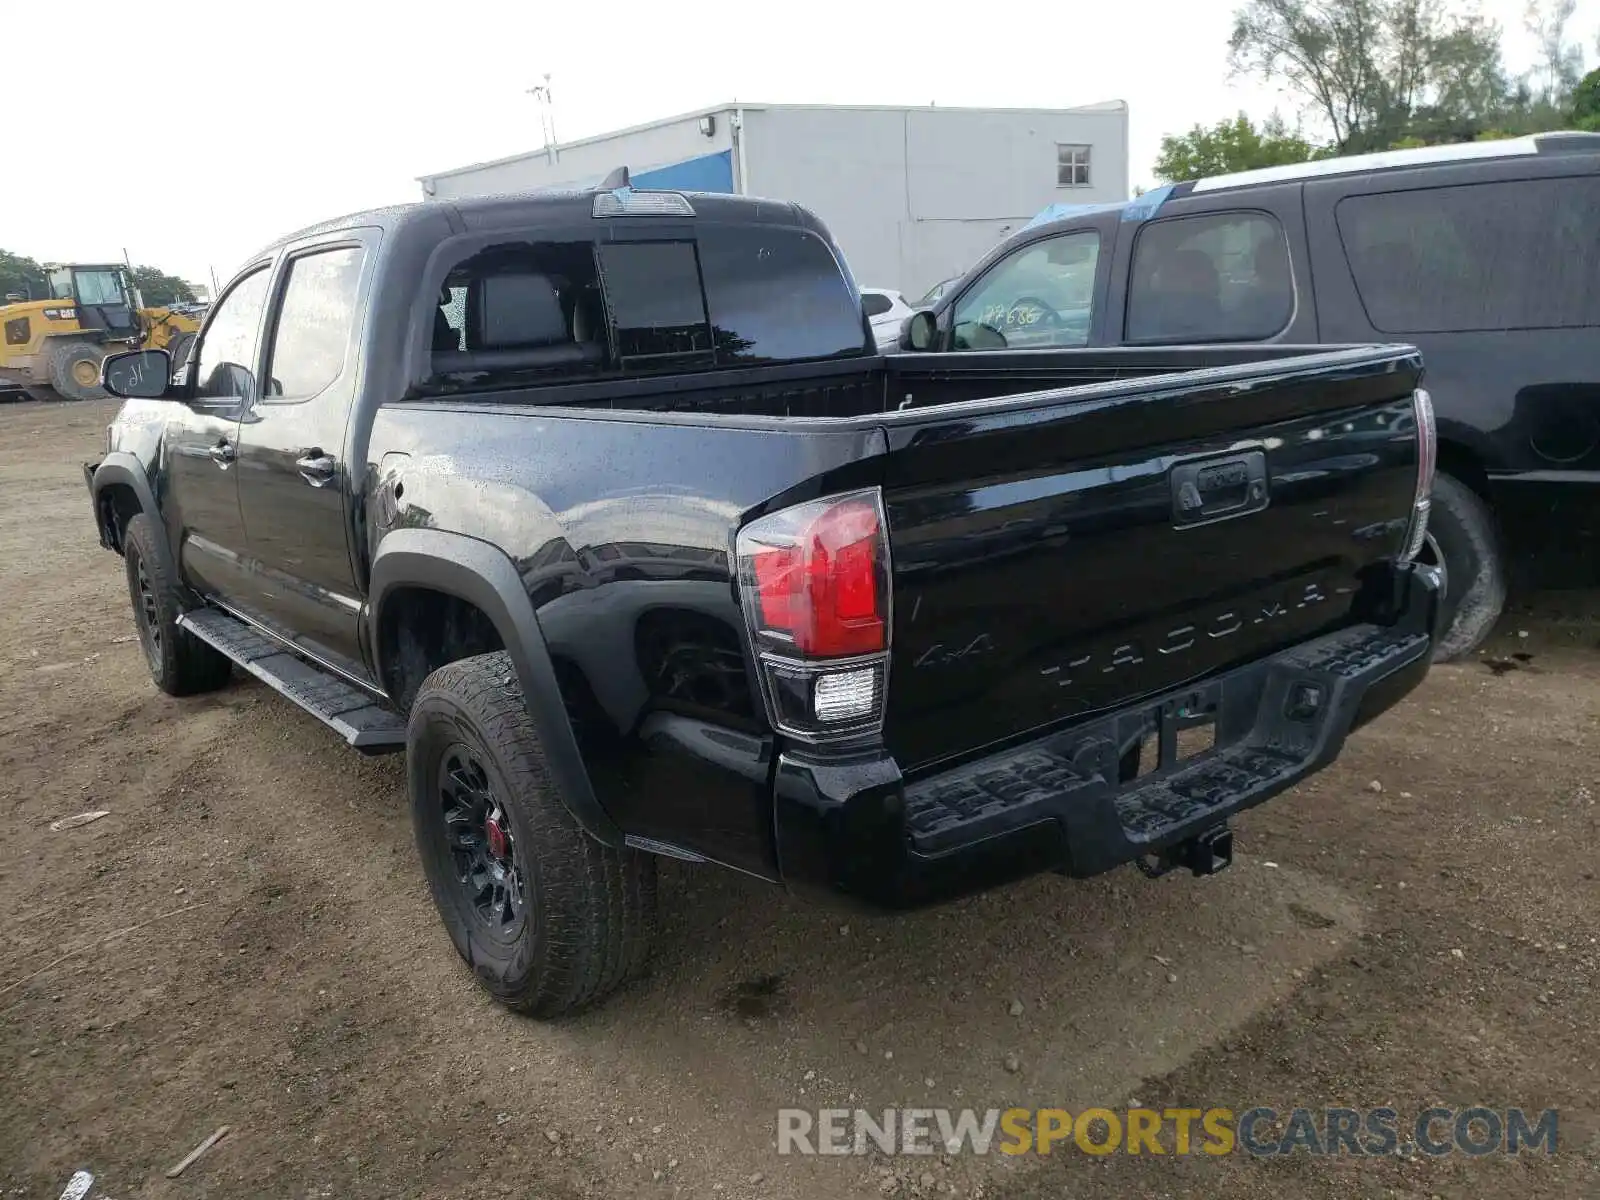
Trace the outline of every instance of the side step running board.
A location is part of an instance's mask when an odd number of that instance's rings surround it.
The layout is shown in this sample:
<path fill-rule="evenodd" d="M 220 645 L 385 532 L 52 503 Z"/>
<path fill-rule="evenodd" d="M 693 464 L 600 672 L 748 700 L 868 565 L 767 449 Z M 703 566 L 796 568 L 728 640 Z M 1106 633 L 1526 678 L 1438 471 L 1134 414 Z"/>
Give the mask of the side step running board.
<path fill-rule="evenodd" d="M 372 754 L 404 749 L 406 720 L 348 682 L 285 650 L 282 646 L 236 618 L 217 609 L 202 609 L 183 614 L 177 623 L 340 734 L 353 748 Z"/>

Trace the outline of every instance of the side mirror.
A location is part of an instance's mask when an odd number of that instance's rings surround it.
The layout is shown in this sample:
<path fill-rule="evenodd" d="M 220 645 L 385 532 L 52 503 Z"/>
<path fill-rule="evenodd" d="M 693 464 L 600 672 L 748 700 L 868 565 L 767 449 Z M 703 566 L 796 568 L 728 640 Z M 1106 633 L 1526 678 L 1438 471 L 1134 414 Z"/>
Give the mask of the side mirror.
<path fill-rule="evenodd" d="M 111 395 L 122 398 L 142 398 L 159 399 L 167 393 L 171 379 L 171 358 L 165 349 L 146 349 L 108 356 L 101 365 L 101 385 Z"/>
<path fill-rule="evenodd" d="M 901 349 L 916 352 L 923 352 L 931 350 L 935 343 L 937 330 L 935 314 L 930 310 L 919 310 L 906 319 L 903 323 L 899 341 Z"/>

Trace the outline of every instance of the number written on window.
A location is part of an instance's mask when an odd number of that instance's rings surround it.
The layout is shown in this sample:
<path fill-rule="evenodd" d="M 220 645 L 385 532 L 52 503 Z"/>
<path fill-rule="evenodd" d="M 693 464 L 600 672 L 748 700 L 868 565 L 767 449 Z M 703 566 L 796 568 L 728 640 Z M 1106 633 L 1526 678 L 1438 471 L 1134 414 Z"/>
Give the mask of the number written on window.
<path fill-rule="evenodd" d="M 1094 231 L 1077 231 L 1023 246 L 989 270 L 954 306 L 954 336 L 956 349 L 1044 348 L 1082 346 L 1088 341 L 1093 311 L 1100 236 Z"/>

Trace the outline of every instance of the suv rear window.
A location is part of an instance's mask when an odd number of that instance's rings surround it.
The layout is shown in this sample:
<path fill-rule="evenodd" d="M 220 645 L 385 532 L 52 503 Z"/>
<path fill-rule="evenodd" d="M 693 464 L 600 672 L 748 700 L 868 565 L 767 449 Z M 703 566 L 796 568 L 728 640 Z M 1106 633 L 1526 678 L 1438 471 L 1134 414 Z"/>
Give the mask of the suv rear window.
<path fill-rule="evenodd" d="M 1345 197 L 1335 208 L 1336 221 L 1361 301 L 1374 328 L 1390 334 L 1600 326 L 1600 276 L 1594 268 L 1600 202 L 1600 177 L 1584 177 L 1498 182 Z"/>
<path fill-rule="evenodd" d="M 1135 246 L 1127 312 L 1127 341 L 1256 341 L 1270 338 L 1285 330 L 1294 311 L 1294 292 L 1286 239 L 1277 219 L 1263 212 L 1230 212 L 1155 221 L 1141 229 Z"/>

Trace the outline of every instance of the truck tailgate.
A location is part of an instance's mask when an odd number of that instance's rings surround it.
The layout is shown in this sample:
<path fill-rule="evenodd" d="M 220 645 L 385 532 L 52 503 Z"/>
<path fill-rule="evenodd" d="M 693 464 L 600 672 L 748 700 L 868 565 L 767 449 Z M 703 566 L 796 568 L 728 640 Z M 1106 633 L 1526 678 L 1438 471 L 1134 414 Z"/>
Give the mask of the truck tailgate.
<path fill-rule="evenodd" d="M 892 653 L 885 738 L 903 769 L 914 774 L 1106 709 L 1122 706 L 1353 622 L 1352 605 L 1371 567 L 1401 550 L 1411 513 L 1419 465 L 1412 402 L 1422 363 L 1408 347 L 1379 347 L 887 415 L 884 485 L 894 582 Z"/>

